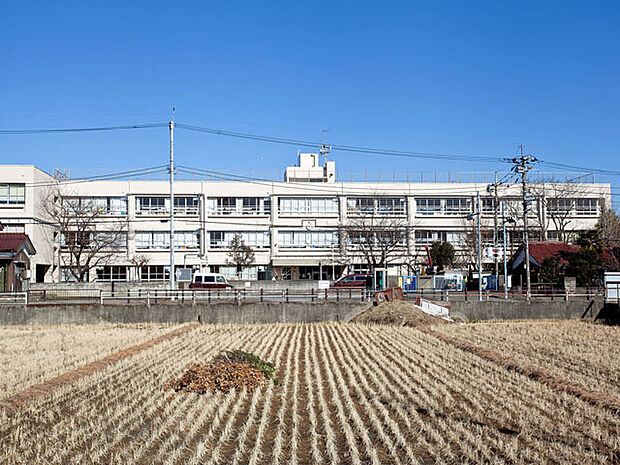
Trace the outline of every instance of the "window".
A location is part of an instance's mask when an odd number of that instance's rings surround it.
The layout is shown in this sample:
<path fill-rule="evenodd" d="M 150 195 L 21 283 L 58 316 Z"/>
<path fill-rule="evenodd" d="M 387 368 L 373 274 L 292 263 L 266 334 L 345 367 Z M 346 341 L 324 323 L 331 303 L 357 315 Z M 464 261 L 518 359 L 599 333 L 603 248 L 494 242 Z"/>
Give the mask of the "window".
<path fill-rule="evenodd" d="M 60 278 L 61 282 L 77 282 L 77 278 L 74 275 L 69 267 L 61 267 L 60 270 Z M 88 275 L 87 273 L 86 280 L 87 282 L 88 280 Z"/>
<path fill-rule="evenodd" d="M 486 215 L 491 213 L 491 215 L 495 213 L 495 199 L 493 198 L 482 198 L 481 201 L 481 205 L 482 213 Z"/>
<path fill-rule="evenodd" d="M 279 210 L 281 215 L 338 215 L 338 198 L 309 198 L 281 197 L 279 200 Z"/>
<path fill-rule="evenodd" d="M 0 205 L 25 205 L 25 184 L 9 183 L 0 183 Z"/>
<path fill-rule="evenodd" d="M 336 247 L 338 244 L 338 231 L 278 231 L 278 245 L 282 248 L 323 248 Z"/>
<path fill-rule="evenodd" d="M 266 248 L 270 247 L 270 236 L 269 231 L 211 231 L 209 244 L 210 248 L 228 248 L 235 235 L 239 234 L 245 245 L 256 248 Z"/>
<path fill-rule="evenodd" d="M 127 215 L 127 197 L 121 197 L 65 197 L 63 200 L 63 207 L 70 213 L 88 214 L 99 213 L 103 215 Z"/>
<path fill-rule="evenodd" d="M 128 274 L 127 273 L 127 266 L 100 266 L 96 268 L 97 280 L 102 281 L 127 281 Z"/>
<path fill-rule="evenodd" d="M 375 208 L 375 199 L 371 198 L 347 198 L 347 209 L 349 213 L 373 213 Z"/>
<path fill-rule="evenodd" d="M 137 197 L 136 200 L 137 205 L 136 210 L 136 214 L 140 215 L 143 214 L 164 214 L 169 213 L 169 198 L 159 197 Z"/>
<path fill-rule="evenodd" d="M 269 215 L 271 211 L 271 200 L 268 196 L 264 198 L 260 197 L 220 197 L 216 198 L 210 198 L 207 200 L 208 210 L 208 214 L 213 215 Z"/>
<path fill-rule="evenodd" d="M 547 211 L 550 214 L 568 215 L 571 211 L 575 203 L 575 199 L 561 198 L 552 198 L 548 200 Z"/>
<path fill-rule="evenodd" d="M 416 213 L 419 215 L 436 215 L 441 213 L 441 199 L 429 198 L 417 198 L 416 201 Z"/>
<path fill-rule="evenodd" d="M 446 198 L 445 201 L 445 215 L 465 215 L 471 213 L 471 203 L 470 199 L 464 198 Z"/>
<path fill-rule="evenodd" d="M 169 279 L 169 267 L 161 265 L 148 265 L 140 268 L 140 281 L 163 281 Z"/>
<path fill-rule="evenodd" d="M 585 199 L 577 199 L 576 206 L 576 214 L 582 216 L 598 215 L 598 199 L 587 198 Z"/>
<path fill-rule="evenodd" d="M 392 230 L 378 231 L 373 233 L 369 231 L 363 232 L 351 231 L 347 233 L 348 245 L 354 247 L 361 247 L 368 245 L 369 249 L 374 243 L 376 247 L 387 246 L 406 246 L 407 240 L 406 230 Z"/>
<path fill-rule="evenodd" d="M 199 197 L 175 197 L 174 202 L 175 206 L 174 213 L 181 215 L 199 215 L 199 210 L 200 202 Z"/>
<path fill-rule="evenodd" d="M 142 250 L 147 249 L 169 249 L 170 243 L 170 233 L 167 231 L 141 231 L 136 233 L 135 241 L 136 245 L 136 249 Z M 199 247 L 199 231 L 175 231 L 175 248 L 180 249 L 194 249 Z"/>
<path fill-rule="evenodd" d="M 391 214 L 400 215 L 406 213 L 406 198 L 378 198 L 378 212 L 381 214 Z"/>
<path fill-rule="evenodd" d="M 3 223 L 4 230 L 3 228 L 2 232 L 9 233 L 24 233 L 25 231 L 25 226 L 24 224 L 14 223 Z"/>
<path fill-rule="evenodd" d="M 406 213 L 406 198 L 392 197 L 387 197 L 371 198 L 362 197 L 358 198 L 347 198 L 347 209 L 350 214 L 369 214 L 374 213 L 390 215 L 402 215 Z"/>
<path fill-rule="evenodd" d="M 419 230 L 415 230 L 415 241 L 416 245 L 429 245 L 434 242 L 454 242 L 462 240 L 462 233 L 456 233 L 445 231 Z"/>

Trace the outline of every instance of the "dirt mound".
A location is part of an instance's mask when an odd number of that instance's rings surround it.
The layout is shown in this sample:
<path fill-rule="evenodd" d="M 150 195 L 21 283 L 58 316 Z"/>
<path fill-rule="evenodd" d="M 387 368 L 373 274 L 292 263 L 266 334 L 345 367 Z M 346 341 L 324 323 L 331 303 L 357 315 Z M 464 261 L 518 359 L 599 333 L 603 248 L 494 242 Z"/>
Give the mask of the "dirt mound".
<path fill-rule="evenodd" d="M 386 324 L 404 326 L 426 326 L 449 323 L 448 321 L 426 313 L 419 309 L 411 303 L 404 301 L 393 301 L 383 303 L 377 306 L 372 307 L 353 318 L 353 322 L 361 323 Z"/>
<path fill-rule="evenodd" d="M 228 392 L 233 389 L 245 389 L 252 392 L 258 387 L 264 384 L 267 380 L 272 379 L 275 372 L 275 367 L 272 363 L 264 361 L 257 356 L 253 354 L 239 350 L 222 352 L 209 363 L 196 363 L 190 366 L 184 374 L 178 379 L 170 381 L 164 388 L 172 389 L 178 392 L 192 392 L 203 394 L 209 391 L 217 391 Z"/>

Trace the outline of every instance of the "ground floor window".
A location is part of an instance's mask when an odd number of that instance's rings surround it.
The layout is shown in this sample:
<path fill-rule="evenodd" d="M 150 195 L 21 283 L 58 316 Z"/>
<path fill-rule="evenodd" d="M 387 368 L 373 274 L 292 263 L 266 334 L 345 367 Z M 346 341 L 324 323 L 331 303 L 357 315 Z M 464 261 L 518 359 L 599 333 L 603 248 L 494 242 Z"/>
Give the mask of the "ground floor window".
<path fill-rule="evenodd" d="M 76 271 L 75 275 L 72 272 L 71 268 L 67 267 L 61 267 L 60 270 L 60 281 L 63 282 L 77 282 L 77 278 L 75 277 L 78 273 Z M 88 281 L 88 275 L 87 273 L 85 281 Z"/>
<path fill-rule="evenodd" d="M 98 281 L 127 281 L 128 275 L 127 270 L 127 266 L 101 266 L 96 268 L 97 278 Z"/>
<path fill-rule="evenodd" d="M 330 264 L 320 266 L 299 266 L 299 280 L 333 280 L 339 276 L 339 266 L 333 266 Z"/>
<path fill-rule="evenodd" d="M 162 265 L 150 265 L 148 266 L 144 266 L 140 268 L 140 281 L 163 281 L 169 279 L 169 267 Z"/>

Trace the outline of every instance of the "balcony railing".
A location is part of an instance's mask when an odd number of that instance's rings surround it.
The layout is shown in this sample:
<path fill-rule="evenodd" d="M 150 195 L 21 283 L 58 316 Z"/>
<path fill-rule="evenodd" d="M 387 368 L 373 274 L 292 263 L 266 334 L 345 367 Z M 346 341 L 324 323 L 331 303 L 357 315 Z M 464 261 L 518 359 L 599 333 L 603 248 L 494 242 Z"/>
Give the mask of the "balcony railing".
<path fill-rule="evenodd" d="M 139 207 L 136 211 L 136 215 L 169 215 L 170 211 L 168 207 L 150 206 L 152 207 Z M 199 206 L 190 206 L 184 207 L 176 206 L 174 210 L 175 215 L 182 215 L 195 216 L 199 214 Z"/>
<path fill-rule="evenodd" d="M 242 207 L 244 208 L 230 207 L 216 207 L 208 210 L 208 214 L 213 216 L 220 215 L 227 215 L 248 216 L 270 215 L 270 210 L 266 209 L 254 208 Z"/>

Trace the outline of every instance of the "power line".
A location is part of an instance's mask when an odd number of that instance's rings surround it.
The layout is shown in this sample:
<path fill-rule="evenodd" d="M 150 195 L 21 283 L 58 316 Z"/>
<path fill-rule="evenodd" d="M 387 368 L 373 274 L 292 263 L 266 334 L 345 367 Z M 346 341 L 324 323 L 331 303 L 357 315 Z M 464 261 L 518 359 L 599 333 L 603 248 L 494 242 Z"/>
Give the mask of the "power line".
<path fill-rule="evenodd" d="M 118 178 L 124 178 L 136 176 L 142 176 L 167 171 L 167 165 L 159 165 L 161 166 L 150 167 L 124 171 L 113 173 L 91 176 L 73 180 L 62 181 L 54 179 L 53 181 L 41 181 L 29 183 L 24 183 L 25 187 L 30 187 L 63 186 L 71 185 L 89 182 L 116 180 L 121 180 Z"/>
<path fill-rule="evenodd" d="M 387 188 L 379 189 L 378 192 L 373 192 L 367 187 L 362 187 L 344 186 L 340 183 L 332 185 L 319 186 L 315 183 L 306 183 L 309 185 L 299 185 L 299 183 L 289 183 L 235 174 L 231 174 L 219 171 L 188 167 L 183 165 L 177 165 L 178 172 L 205 177 L 219 178 L 224 182 L 234 181 L 243 183 L 259 185 L 271 187 L 277 184 L 277 188 L 284 188 L 292 190 L 317 192 L 334 195 L 352 193 L 365 194 L 366 196 L 379 195 L 383 192 L 394 192 L 405 194 L 404 188 Z M 443 194 L 453 194 L 474 192 L 475 189 L 471 186 L 459 186 L 457 187 L 442 187 L 441 192 L 435 193 L 427 193 L 428 196 Z M 583 188 L 581 189 L 575 189 L 571 192 L 578 193 L 608 195 L 608 192 L 597 192 L 602 189 L 593 187 L 592 189 Z M 419 183 L 408 183 L 407 186 L 414 186 Z M 471 183 L 474 184 L 486 185 L 489 183 Z M 516 187 L 517 183 L 511 184 L 511 186 Z M 580 184 L 572 184 L 570 185 L 580 186 Z M 615 186 L 610 186 L 613 188 L 619 188 Z M 213 182 L 218 182 L 215 178 Z M 611 195 L 620 195 L 616 194 L 611 193 Z"/>
<path fill-rule="evenodd" d="M 403 157 L 433 159 L 484 162 L 502 162 L 505 158 L 458 154 L 447 154 L 427 152 L 404 151 L 387 149 L 335 144 L 330 144 L 332 150 L 338 150 L 347 152 L 371 154 L 378 154 Z M 246 133 L 205 127 L 195 126 L 177 123 L 176 127 L 187 130 L 223 136 L 275 143 L 281 144 L 315 148 L 324 145 L 320 142 L 297 139 L 282 138 L 250 133 Z"/>
<path fill-rule="evenodd" d="M 34 129 L 16 129 L 0 130 L 0 135 L 26 135 L 52 133 L 65 133 L 88 132 L 108 131 L 155 128 L 167 127 L 167 123 L 152 123 L 150 124 L 141 124 L 121 126 L 97 127 L 69 128 Z"/>

